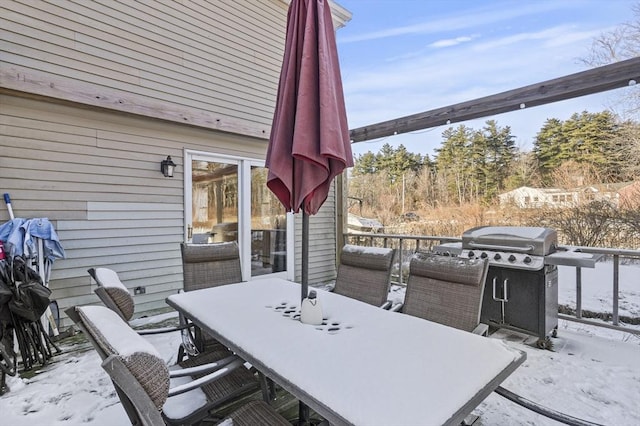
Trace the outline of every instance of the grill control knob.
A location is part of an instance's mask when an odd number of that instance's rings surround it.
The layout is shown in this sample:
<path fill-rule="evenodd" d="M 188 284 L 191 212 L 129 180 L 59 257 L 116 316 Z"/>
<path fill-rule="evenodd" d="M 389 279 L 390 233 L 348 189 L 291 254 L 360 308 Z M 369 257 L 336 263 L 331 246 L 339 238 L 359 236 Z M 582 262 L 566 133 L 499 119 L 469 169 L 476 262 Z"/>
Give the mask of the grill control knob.
<path fill-rule="evenodd" d="M 473 251 L 469 251 L 468 253 L 468 257 L 471 258 L 475 257 L 475 253 Z"/>
<path fill-rule="evenodd" d="M 501 255 L 498 253 L 497 252 L 494 256 L 494 260 L 496 260 L 496 261 L 501 259 Z"/>
<path fill-rule="evenodd" d="M 531 257 L 527 256 L 523 259 L 523 261 L 526 265 L 527 264 L 531 263 L 532 261 Z"/>
<path fill-rule="evenodd" d="M 508 259 L 509 262 L 513 262 L 517 259 L 516 258 L 513 254 L 509 256 Z"/>
<path fill-rule="evenodd" d="M 482 252 L 480 257 L 483 259 L 487 258 L 488 256 L 486 252 Z"/>

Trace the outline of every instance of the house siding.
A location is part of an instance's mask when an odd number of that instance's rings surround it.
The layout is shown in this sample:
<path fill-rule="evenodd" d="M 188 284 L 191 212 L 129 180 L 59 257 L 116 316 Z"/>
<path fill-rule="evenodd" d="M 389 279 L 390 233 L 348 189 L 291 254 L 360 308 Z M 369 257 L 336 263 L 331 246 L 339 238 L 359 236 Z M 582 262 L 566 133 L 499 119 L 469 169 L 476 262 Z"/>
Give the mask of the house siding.
<path fill-rule="evenodd" d="M 329 195 L 317 214 L 309 217 L 309 258 L 308 279 L 309 283 L 324 283 L 335 279 L 336 273 L 336 248 L 337 234 L 335 208 L 336 201 L 335 180 L 330 189 Z M 295 253 L 302 253 L 302 236 L 300 232 L 296 232 Z M 296 281 L 301 281 L 301 256 L 297 256 L 295 269 L 296 271 L 295 277 Z M 302 230 L 302 214 L 294 215 L 296 230 Z"/>
<path fill-rule="evenodd" d="M 129 288 L 144 286 L 147 293 L 135 296 L 137 313 L 166 307 L 164 299 L 182 286 L 182 270 L 179 245 L 183 240 L 184 224 L 183 149 L 205 150 L 257 159 L 264 157 L 266 144 L 264 140 L 132 117 L 125 117 L 109 112 L 92 111 L 30 99 L 0 95 L 2 108 L 0 116 L 0 187 L 12 197 L 14 212 L 17 217 L 48 217 L 56 228 L 67 258 L 55 261 L 50 282 L 53 294 L 62 309 L 69 306 L 96 302 L 87 268 L 103 266 L 116 270 Z M 169 154 L 178 166 L 173 179 L 163 178 L 159 170 L 159 162 Z M 0 221 L 8 221 L 8 211 L 0 211 Z"/>
<path fill-rule="evenodd" d="M 2 65 L 0 78 L 5 88 L 112 109 L 259 137 L 268 137 L 272 118 L 283 50 L 287 8 L 286 3 L 278 0 L 216 1 L 212 2 L 190 1 L 117 2 L 112 0 L 39 2 L 11 0 L 0 3 Z"/>
<path fill-rule="evenodd" d="M 47 217 L 54 223 L 67 257 L 54 263 L 50 284 L 61 311 L 71 305 L 97 303 L 86 269 L 102 266 L 116 270 L 128 287 L 146 286 L 146 294 L 134 296 L 137 315 L 166 306 L 164 298 L 183 286 L 179 244 L 184 236 L 184 150 L 192 150 L 261 160 L 265 157 L 282 60 L 288 2 L 283 0 L 180 0 L 155 0 L 144 2 L 62 0 L 50 1 L 8 0 L 0 2 L 0 187 L 11 195 L 17 217 Z M 310 260 L 310 283 L 324 281 L 335 276 L 335 198 L 332 193 L 320 213 L 313 218 L 313 248 Z M 161 177 L 158 164 L 169 154 L 178 166 L 173 179 Z M 333 8 L 336 26 L 342 25 L 351 16 L 341 7 Z M 7 209 L 0 209 L 0 223 L 9 219 Z"/>

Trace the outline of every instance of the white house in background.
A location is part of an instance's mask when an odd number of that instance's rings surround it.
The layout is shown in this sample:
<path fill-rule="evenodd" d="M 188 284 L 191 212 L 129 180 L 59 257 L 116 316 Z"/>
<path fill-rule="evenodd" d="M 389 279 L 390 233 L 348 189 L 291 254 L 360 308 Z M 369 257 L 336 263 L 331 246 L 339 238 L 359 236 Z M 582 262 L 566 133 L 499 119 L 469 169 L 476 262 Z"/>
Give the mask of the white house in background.
<path fill-rule="evenodd" d="M 56 228 L 67 257 L 55 262 L 49 284 L 62 312 L 71 305 L 97 303 L 87 268 L 106 267 L 116 270 L 128 287 L 146 287 L 145 293 L 135 296 L 137 315 L 166 306 L 164 298 L 182 288 L 181 242 L 205 238 L 213 241 L 230 239 L 239 241 L 244 280 L 261 273 L 279 272 L 297 280 L 299 276 L 300 229 L 284 219 L 284 210 L 266 188 L 264 165 L 284 48 L 288 0 L 196 1 L 0 1 L 2 32 L 0 36 L 0 188 L 10 194 L 17 217 L 48 217 Z M 335 186 L 319 213 L 312 218 L 309 283 L 322 282 L 335 278 L 340 202 Z M 277 235 L 287 228 L 286 272 L 263 266 L 267 242 L 264 235 Z M 338 29 L 352 17 L 349 12 L 332 1 L 334 24 Z M 159 164 L 169 156 L 176 165 L 174 177 L 164 177 Z M 1 206 L 0 223 L 9 219 L 7 210 Z"/>
<path fill-rule="evenodd" d="M 524 186 L 499 195 L 500 206 L 506 206 L 510 205 L 522 208 L 557 207 L 568 207 L 581 202 L 598 201 L 608 201 L 616 206 L 630 208 L 640 206 L 640 181 L 627 182 L 610 184 L 599 184 L 570 189 L 552 188 L 536 188 Z"/>
<path fill-rule="evenodd" d="M 608 201 L 621 208 L 635 208 L 640 207 L 640 181 L 632 181 L 630 182 L 625 182 L 609 184 L 600 184 L 587 186 L 580 188 L 581 195 L 581 199 L 586 200 L 593 200 Z"/>
<path fill-rule="evenodd" d="M 578 201 L 578 194 L 576 191 L 557 188 L 536 188 L 524 186 L 499 195 L 499 201 L 501 206 L 505 206 L 512 205 L 521 208 L 537 208 L 545 206 L 562 207 L 569 206 Z"/>

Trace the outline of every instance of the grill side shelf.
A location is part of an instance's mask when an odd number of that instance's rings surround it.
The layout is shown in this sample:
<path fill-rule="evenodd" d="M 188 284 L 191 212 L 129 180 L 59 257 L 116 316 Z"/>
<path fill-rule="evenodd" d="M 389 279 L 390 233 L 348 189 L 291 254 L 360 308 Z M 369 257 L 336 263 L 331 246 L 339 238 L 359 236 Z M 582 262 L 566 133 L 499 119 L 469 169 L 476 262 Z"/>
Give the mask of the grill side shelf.
<path fill-rule="evenodd" d="M 545 256 L 545 264 L 553 265 L 574 266 L 578 267 L 595 268 L 596 262 L 602 258 L 603 254 L 585 253 L 577 251 L 558 251 Z"/>

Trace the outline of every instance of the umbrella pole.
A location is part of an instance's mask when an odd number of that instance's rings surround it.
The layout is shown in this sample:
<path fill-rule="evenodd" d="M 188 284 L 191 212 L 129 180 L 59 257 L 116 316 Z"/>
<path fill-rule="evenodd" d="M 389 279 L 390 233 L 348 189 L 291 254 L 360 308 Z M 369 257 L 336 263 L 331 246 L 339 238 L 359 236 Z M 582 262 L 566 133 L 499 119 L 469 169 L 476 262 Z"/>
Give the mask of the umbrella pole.
<path fill-rule="evenodd" d="M 309 216 L 303 208 L 302 210 L 302 248 L 301 271 L 301 299 L 304 300 L 308 294 L 308 272 L 309 250 Z M 298 426 L 305 426 L 309 425 L 310 413 L 309 407 L 301 401 L 299 401 L 298 414 Z"/>
<path fill-rule="evenodd" d="M 303 219 L 302 230 L 302 247 L 301 280 L 301 300 L 303 300 L 307 297 L 308 291 L 308 274 L 309 264 L 308 266 L 309 258 L 309 216 L 303 208 L 303 214 L 302 221 Z"/>

